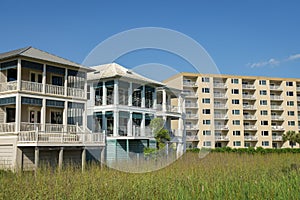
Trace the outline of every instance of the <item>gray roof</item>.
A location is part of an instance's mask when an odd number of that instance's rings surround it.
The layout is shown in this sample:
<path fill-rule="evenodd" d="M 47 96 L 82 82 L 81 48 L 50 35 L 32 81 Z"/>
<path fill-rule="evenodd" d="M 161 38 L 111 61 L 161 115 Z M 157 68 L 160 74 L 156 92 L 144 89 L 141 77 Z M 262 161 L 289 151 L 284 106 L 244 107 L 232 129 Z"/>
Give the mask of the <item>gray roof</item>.
<path fill-rule="evenodd" d="M 96 66 L 90 67 L 95 70 L 97 71 L 95 71 L 87 74 L 88 81 L 89 80 L 95 80 L 111 78 L 116 77 L 121 77 L 127 79 L 134 80 L 145 83 L 152 84 L 160 86 L 164 86 L 166 84 L 147 78 L 124 67 L 116 63 L 109 63 L 111 64 L 107 64 Z"/>
<path fill-rule="evenodd" d="M 23 48 L 15 50 L 0 54 L 0 60 L 6 59 L 19 56 L 22 56 L 36 59 L 43 60 L 55 63 L 71 66 L 75 67 L 82 68 L 88 71 L 94 71 L 87 67 L 83 66 L 77 63 L 70 61 L 66 59 L 49 53 L 32 47 L 25 47 L 27 48 Z"/>

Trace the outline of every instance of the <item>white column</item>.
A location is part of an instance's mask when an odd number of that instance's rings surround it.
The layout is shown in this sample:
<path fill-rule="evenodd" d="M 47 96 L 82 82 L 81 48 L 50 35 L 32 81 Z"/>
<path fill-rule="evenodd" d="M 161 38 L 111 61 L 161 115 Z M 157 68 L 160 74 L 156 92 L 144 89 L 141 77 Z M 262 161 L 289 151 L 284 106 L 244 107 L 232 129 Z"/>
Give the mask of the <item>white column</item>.
<path fill-rule="evenodd" d="M 85 72 L 84 85 L 84 98 L 87 99 L 87 84 L 88 86 L 87 81 L 87 77 L 85 76 L 87 76 Z M 91 93 L 91 89 L 90 87 L 90 91 Z"/>
<path fill-rule="evenodd" d="M 156 87 L 153 94 L 153 109 L 156 109 L 157 107 L 157 94 Z"/>
<path fill-rule="evenodd" d="M 133 125 L 132 116 L 133 112 L 129 112 L 129 117 L 127 129 L 128 136 L 132 136 L 133 132 L 132 134 Z"/>
<path fill-rule="evenodd" d="M 42 91 L 45 95 L 46 91 L 46 64 L 44 64 L 43 67 L 43 72 L 42 77 L 43 75 L 42 80 L 42 84 L 43 88 Z"/>
<path fill-rule="evenodd" d="M 162 94 L 162 109 L 165 113 L 167 110 L 167 96 L 166 91 L 167 90 L 163 89 Z"/>
<path fill-rule="evenodd" d="M 84 171 L 86 167 L 86 151 L 85 147 L 83 147 L 82 152 L 81 159 L 82 157 L 82 171 Z"/>
<path fill-rule="evenodd" d="M 58 166 L 60 170 L 62 169 L 63 161 L 63 153 L 64 149 L 62 146 L 59 150 L 59 157 L 58 162 Z"/>
<path fill-rule="evenodd" d="M 18 59 L 17 64 L 17 90 L 20 91 L 21 89 L 21 59 Z"/>
<path fill-rule="evenodd" d="M 114 113 L 114 117 L 113 115 L 114 119 L 114 123 L 113 132 L 113 136 L 116 137 L 120 134 L 118 134 L 119 128 L 119 112 L 115 110 Z"/>
<path fill-rule="evenodd" d="M 101 126 L 102 131 L 103 131 L 107 132 L 106 121 L 105 111 L 103 111 L 102 114 L 102 128 Z"/>
<path fill-rule="evenodd" d="M 180 117 L 178 120 L 178 136 L 183 137 L 184 133 L 183 135 L 183 126 L 184 128 L 183 123 L 183 119 Z"/>
<path fill-rule="evenodd" d="M 37 147 L 35 147 L 35 170 L 37 170 L 39 166 L 39 148 Z"/>
<path fill-rule="evenodd" d="M 16 133 L 20 132 L 21 116 L 21 95 L 17 93 L 16 96 L 16 102 L 15 106 L 16 104 L 15 113 L 15 132 L 18 132 Z"/>
<path fill-rule="evenodd" d="M 181 113 L 182 113 L 182 109 L 183 111 L 182 106 L 183 99 L 181 95 L 179 95 L 178 100 L 178 112 Z"/>
<path fill-rule="evenodd" d="M 145 85 L 142 86 L 141 99 L 142 97 L 141 107 L 144 108 L 145 106 Z"/>
<path fill-rule="evenodd" d="M 67 88 L 68 84 L 67 86 L 68 82 L 68 70 L 66 67 L 65 71 L 64 84 L 64 96 L 67 96 Z"/>
<path fill-rule="evenodd" d="M 41 127 L 41 131 L 45 131 L 46 117 L 46 100 L 44 97 L 42 100 L 41 116 L 41 125 L 42 123 Z"/>
<path fill-rule="evenodd" d="M 132 97 L 133 91 L 132 86 L 132 82 L 129 83 L 128 96 L 128 106 L 132 106 Z"/>
<path fill-rule="evenodd" d="M 67 130 L 67 125 L 68 111 L 67 113 L 68 109 L 68 101 L 65 101 L 64 103 L 63 118 L 64 132 L 68 131 Z"/>
<path fill-rule="evenodd" d="M 114 81 L 114 105 L 118 105 L 119 103 L 119 90 L 118 87 L 119 89 L 118 85 L 118 81 L 116 78 Z"/>
<path fill-rule="evenodd" d="M 87 127 L 87 104 L 88 103 L 84 102 L 84 107 L 82 115 L 83 120 L 82 118 L 82 123 L 83 127 Z"/>
<path fill-rule="evenodd" d="M 103 87 L 102 88 L 103 92 L 103 96 L 102 101 L 103 99 L 102 105 L 107 105 L 107 91 L 105 83 L 105 81 L 103 81 Z"/>
<path fill-rule="evenodd" d="M 141 126 L 141 136 L 145 136 L 146 135 L 145 132 L 145 113 L 142 113 L 142 117 Z"/>

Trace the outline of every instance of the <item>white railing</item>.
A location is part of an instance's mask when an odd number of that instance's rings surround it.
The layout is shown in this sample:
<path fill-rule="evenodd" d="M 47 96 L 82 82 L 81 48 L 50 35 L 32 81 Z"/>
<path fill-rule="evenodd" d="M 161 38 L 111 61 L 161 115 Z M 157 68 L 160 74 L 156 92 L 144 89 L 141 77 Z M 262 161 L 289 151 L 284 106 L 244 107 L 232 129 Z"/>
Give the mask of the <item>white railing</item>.
<path fill-rule="evenodd" d="M 198 117 L 198 115 L 196 114 L 186 114 L 186 118 L 189 119 L 199 118 Z"/>
<path fill-rule="evenodd" d="M 0 92 L 11 91 L 17 90 L 17 81 L 12 81 L 10 82 L 6 82 L 0 83 Z"/>
<path fill-rule="evenodd" d="M 214 114 L 214 118 L 221 119 L 228 119 L 228 116 L 224 114 Z"/>
<path fill-rule="evenodd" d="M 186 137 L 186 141 L 199 141 L 199 139 L 197 135 L 187 135 Z"/>
<path fill-rule="evenodd" d="M 195 130 L 199 129 L 199 126 L 198 125 L 188 124 L 184 126 L 187 128 L 185 129 L 190 130 Z"/>
<path fill-rule="evenodd" d="M 251 141 L 257 141 L 257 136 L 244 136 L 244 140 Z"/>
<path fill-rule="evenodd" d="M 183 85 L 186 86 L 197 86 L 196 83 L 197 82 L 193 82 L 183 81 Z"/>
<path fill-rule="evenodd" d="M 282 139 L 283 141 L 282 136 L 272 136 L 272 140 L 277 141 L 282 141 Z"/>
<path fill-rule="evenodd" d="M 300 101 L 300 97 L 297 97 L 297 101 Z"/>
<path fill-rule="evenodd" d="M 214 104 L 214 108 L 218 108 L 221 109 L 219 108 L 223 109 L 227 109 L 227 105 L 225 104 Z"/>
<path fill-rule="evenodd" d="M 67 95 L 71 97 L 85 98 L 85 93 L 83 89 L 77 88 L 72 88 L 68 87 L 67 90 Z"/>
<path fill-rule="evenodd" d="M 255 109 L 254 105 L 243 105 L 243 109 L 248 109 L 255 110 L 256 108 Z"/>
<path fill-rule="evenodd" d="M 133 126 L 132 129 L 132 136 L 137 137 L 137 136 L 141 136 L 141 127 L 137 126 Z"/>
<path fill-rule="evenodd" d="M 270 98 L 272 100 L 283 100 L 283 97 L 282 97 L 278 95 L 271 95 Z"/>
<path fill-rule="evenodd" d="M 219 93 L 214 93 L 214 97 L 217 98 L 227 98 L 225 94 Z"/>
<path fill-rule="evenodd" d="M 228 130 L 228 126 L 224 125 L 215 125 L 214 128 L 216 130 Z"/>
<path fill-rule="evenodd" d="M 245 99 L 255 99 L 255 96 L 251 95 L 242 94 L 244 95 L 241 96 Z"/>
<path fill-rule="evenodd" d="M 182 93 L 188 97 L 195 97 L 198 95 L 194 92 L 184 92 Z"/>
<path fill-rule="evenodd" d="M 243 118 L 246 120 L 256 120 L 256 116 L 254 115 L 243 115 Z"/>
<path fill-rule="evenodd" d="M 213 87 L 218 88 L 226 88 L 227 86 L 223 83 L 213 83 Z"/>
<path fill-rule="evenodd" d="M 179 112 L 179 107 L 170 105 L 166 105 L 167 111 L 170 112 Z"/>
<path fill-rule="evenodd" d="M 272 128 L 272 130 L 284 130 L 284 127 L 282 126 L 271 126 Z"/>
<path fill-rule="evenodd" d="M 281 90 L 281 87 L 278 85 L 270 85 L 270 89 L 273 90 Z"/>
<path fill-rule="evenodd" d="M 26 81 L 21 81 L 21 90 L 24 91 L 39 92 L 40 94 L 43 90 L 43 84 L 41 83 Z"/>
<path fill-rule="evenodd" d="M 66 132 L 65 127 L 63 124 L 46 124 L 45 127 L 45 132 L 48 133 L 52 133 L 59 132 L 57 133 Z"/>
<path fill-rule="evenodd" d="M 20 127 L 20 131 L 35 131 L 36 129 L 41 130 L 41 126 L 43 126 L 39 123 L 33 123 L 25 122 L 21 122 Z"/>
<path fill-rule="evenodd" d="M 242 84 L 242 88 L 245 89 L 255 89 L 255 86 L 250 84 Z"/>
<path fill-rule="evenodd" d="M 65 91 L 64 86 L 60 86 L 48 84 L 46 84 L 45 90 L 47 91 L 44 91 L 48 94 L 60 95 L 64 95 Z"/>
<path fill-rule="evenodd" d="M 244 130 L 257 130 L 257 127 L 254 125 L 244 125 Z"/>
<path fill-rule="evenodd" d="M 283 117 L 274 115 L 272 115 L 271 118 L 273 120 L 283 120 Z"/>
<path fill-rule="evenodd" d="M 271 105 L 271 109 L 276 110 L 282 110 L 283 108 L 281 106 Z"/>
<path fill-rule="evenodd" d="M 188 108 L 198 108 L 198 104 L 196 103 L 185 103 L 185 107 Z"/>
<path fill-rule="evenodd" d="M 298 85 L 296 88 L 297 91 L 300 91 L 300 87 Z"/>
<path fill-rule="evenodd" d="M 220 136 L 215 136 L 215 140 L 218 141 L 229 141 L 229 138 L 226 136 L 218 135 Z"/>
<path fill-rule="evenodd" d="M 15 124 L 14 122 L 12 123 L 1 123 L 0 126 L 0 133 L 11 133 L 15 132 Z"/>

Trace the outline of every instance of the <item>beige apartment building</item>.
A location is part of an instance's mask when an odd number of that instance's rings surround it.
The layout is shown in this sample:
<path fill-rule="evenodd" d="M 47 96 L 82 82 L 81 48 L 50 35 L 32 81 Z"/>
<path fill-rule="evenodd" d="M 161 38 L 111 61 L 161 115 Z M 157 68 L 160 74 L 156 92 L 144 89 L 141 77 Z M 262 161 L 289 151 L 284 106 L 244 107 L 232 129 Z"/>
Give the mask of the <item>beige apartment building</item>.
<path fill-rule="evenodd" d="M 185 123 L 187 148 L 204 147 L 211 148 L 228 146 L 234 148 L 256 147 L 271 148 L 275 148 L 290 147 L 290 141 L 283 142 L 282 135 L 288 131 L 299 131 L 300 125 L 300 79 L 286 78 L 279 78 L 248 76 L 222 75 L 212 75 L 189 73 L 180 73 L 164 81 L 168 86 L 177 88 L 182 90 L 186 96 L 185 104 L 186 112 Z"/>

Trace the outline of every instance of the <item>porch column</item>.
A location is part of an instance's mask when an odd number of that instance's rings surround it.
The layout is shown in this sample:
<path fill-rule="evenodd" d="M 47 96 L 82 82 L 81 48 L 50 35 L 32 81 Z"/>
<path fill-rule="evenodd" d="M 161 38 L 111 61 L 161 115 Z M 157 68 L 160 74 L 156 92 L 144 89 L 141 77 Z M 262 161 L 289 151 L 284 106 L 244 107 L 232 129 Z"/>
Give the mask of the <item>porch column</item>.
<path fill-rule="evenodd" d="M 100 157 L 101 165 L 101 170 L 104 166 L 105 162 L 106 158 L 105 159 L 106 152 L 105 154 L 106 148 L 107 147 L 102 147 L 101 150 L 101 159 Z"/>
<path fill-rule="evenodd" d="M 63 161 L 63 153 L 64 149 L 62 146 L 59 150 L 59 156 L 58 165 L 59 169 L 62 169 Z"/>
<path fill-rule="evenodd" d="M 105 111 L 103 111 L 102 114 L 102 128 L 101 126 L 102 131 L 103 131 L 107 132 L 107 128 L 106 121 Z"/>
<path fill-rule="evenodd" d="M 114 119 L 114 123 L 113 132 L 113 136 L 116 137 L 120 134 L 118 134 L 119 128 L 119 112 L 115 110 L 113 114 L 115 115 L 113 115 Z"/>
<path fill-rule="evenodd" d="M 42 84 L 43 88 L 42 89 L 42 93 L 45 94 L 46 92 L 46 64 L 43 64 L 43 72 L 42 77 L 43 75 L 42 80 Z"/>
<path fill-rule="evenodd" d="M 87 99 L 87 85 L 88 87 L 87 80 L 87 76 L 85 72 L 84 85 L 84 98 Z"/>
<path fill-rule="evenodd" d="M 103 100 L 102 104 L 103 106 L 107 105 L 107 91 L 105 83 L 105 81 L 103 81 L 103 88 L 102 86 L 103 93 L 102 102 Z"/>
<path fill-rule="evenodd" d="M 39 166 L 39 148 L 37 147 L 35 147 L 35 170 L 37 170 Z"/>
<path fill-rule="evenodd" d="M 181 116 L 178 120 L 178 136 L 183 137 L 184 136 L 183 131 L 184 130 L 183 127 L 183 120 Z"/>
<path fill-rule="evenodd" d="M 83 147 L 82 152 L 81 159 L 82 157 L 82 171 L 84 171 L 86 167 L 86 149 L 87 148 Z"/>
<path fill-rule="evenodd" d="M 162 108 L 163 112 L 166 112 L 167 110 L 167 96 L 166 91 L 167 90 L 163 89 L 162 94 L 163 98 L 162 99 Z"/>
<path fill-rule="evenodd" d="M 142 99 L 141 106 L 143 109 L 145 106 L 145 85 L 142 85 L 142 90 L 141 95 Z"/>
<path fill-rule="evenodd" d="M 18 59 L 17 62 L 17 90 L 20 91 L 21 89 L 21 77 L 22 79 L 21 74 L 21 59 Z"/>
<path fill-rule="evenodd" d="M 42 100 L 41 116 L 41 131 L 45 131 L 46 119 L 46 100 L 44 97 Z"/>
<path fill-rule="evenodd" d="M 67 110 L 68 112 L 68 101 L 65 101 L 64 103 L 63 118 L 64 132 L 67 132 L 67 128 L 68 120 L 67 122 L 68 117 L 67 114 L 68 114 Z"/>
<path fill-rule="evenodd" d="M 119 86 L 118 88 L 118 82 L 119 82 L 116 78 L 114 81 L 114 105 L 118 105 L 119 103 L 119 88 L 118 90 Z"/>
<path fill-rule="evenodd" d="M 82 103 L 84 104 L 84 106 L 82 114 L 82 125 L 83 127 L 87 127 L 87 103 L 86 102 Z"/>
<path fill-rule="evenodd" d="M 68 70 L 66 67 L 65 69 L 64 84 L 64 96 L 67 96 L 67 92 L 68 78 Z"/>
<path fill-rule="evenodd" d="M 181 95 L 181 93 L 178 98 L 178 105 L 177 103 L 178 107 L 178 112 L 180 113 L 184 112 L 182 110 L 182 105 L 183 99 Z"/>
<path fill-rule="evenodd" d="M 129 117 L 128 124 L 127 128 L 128 126 L 127 130 L 127 134 L 128 136 L 132 136 L 132 131 L 133 127 L 132 116 L 133 112 L 129 112 Z"/>
<path fill-rule="evenodd" d="M 16 102 L 15 106 L 16 104 L 15 113 L 15 132 L 18 132 L 16 133 L 20 132 L 21 116 L 21 95 L 17 93 L 16 96 Z"/>
<path fill-rule="evenodd" d="M 128 96 L 128 106 L 132 106 L 132 95 L 133 91 L 132 86 L 132 82 L 129 83 Z"/>
<path fill-rule="evenodd" d="M 146 135 L 145 132 L 145 113 L 142 113 L 142 117 L 141 126 L 141 136 L 145 136 Z"/>
<path fill-rule="evenodd" d="M 153 109 L 156 109 L 157 107 L 157 92 L 155 87 L 153 94 Z"/>

